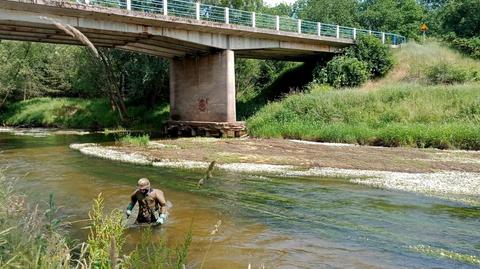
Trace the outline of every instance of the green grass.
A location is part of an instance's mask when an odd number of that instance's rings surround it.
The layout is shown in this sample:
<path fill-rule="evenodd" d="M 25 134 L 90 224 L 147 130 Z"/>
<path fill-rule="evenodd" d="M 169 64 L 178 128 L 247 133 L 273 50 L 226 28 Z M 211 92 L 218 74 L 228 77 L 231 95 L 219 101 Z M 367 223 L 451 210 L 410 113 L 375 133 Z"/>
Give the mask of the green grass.
<path fill-rule="evenodd" d="M 150 136 L 147 134 L 136 136 L 130 135 L 132 134 L 127 134 L 119 139 L 119 142 L 124 145 L 142 146 L 146 146 L 149 144 L 150 140 Z"/>
<path fill-rule="evenodd" d="M 385 86 L 381 89 L 374 91 L 364 92 L 353 89 L 338 91 L 326 91 L 318 86 L 312 86 L 311 93 L 298 94 L 290 96 L 280 102 L 274 103 L 265 107 L 247 121 L 247 127 L 250 134 L 257 137 L 279 137 L 331 142 L 355 143 L 370 145 L 428 147 L 441 148 L 480 149 L 480 84 L 475 84 L 448 86 L 425 86 L 413 84 L 399 84 L 392 86 Z"/>
<path fill-rule="evenodd" d="M 6 125 L 13 126 L 40 127 L 78 128 L 91 129 L 96 130 L 106 128 L 116 128 L 122 125 L 116 112 L 111 109 L 109 102 L 105 99 L 95 99 L 59 98 L 35 98 L 28 100 L 10 104 L 0 116 L 1 122 Z M 164 104 L 151 109 L 140 106 L 128 106 L 128 112 L 131 119 L 127 127 L 142 128 L 160 128 L 163 122 L 168 119 L 168 105 Z"/>
<path fill-rule="evenodd" d="M 411 43 L 394 52 L 396 63 L 393 70 L 385 78 L 369 83 L 359 88 L 334 90 L 329 87 L 316 84 L 311 84 L 305 93 L 291 95 L 278 102 L 268 104 L 247 120 L 247 126 L 249 134 L 256 137 L 292 138 L 328 142 L 356 143 L 364 145 L 397 146 L 470 149 L 480 150 L 480 82 L 480 62 L 466 57 L 438 43 L 423 45 Z M 457 82 L 469 81 L 463 85 Z"/>
<path fill-rule="evenodd" d="M 405 45 L 400 49 L 394 51 L 394 55 L 396 64 L 393 71 L 386 77 L 385 81 L 390 82 L 414 82 L 426 84 L 431 84 L 436 81 L 432 81 L 431 74 L 436 69 L 443 69 L 448 66 L 447 72 L 454 70 L 458 72 L 465 72 L 467 77 L 466 80 L 480 80 L 479 74 L 480 66 L 480 61 L 467 57 L 456 51 L 447 47 L 447 44 L 443 44 L 435 42 L 430 42 L 425 45 L 414 43 L 409 43 Z"/>

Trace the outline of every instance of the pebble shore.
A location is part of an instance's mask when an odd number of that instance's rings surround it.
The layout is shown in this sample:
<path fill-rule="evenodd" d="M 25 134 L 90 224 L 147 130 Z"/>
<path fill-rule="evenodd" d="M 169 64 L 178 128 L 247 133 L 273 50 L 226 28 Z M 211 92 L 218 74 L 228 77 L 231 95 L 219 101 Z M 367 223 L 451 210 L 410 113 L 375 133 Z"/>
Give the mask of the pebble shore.
<path fill-rule="evenodd" d="M 480 173 L 452 171 L 443 171 L 427 173 L 416 173 L 364 170 L 343 169 L 327 167 L 316 167 L 308 169 L 291 165 L 280 165 L 249 163 L 227 163 L 225 164 L 218 164 L 216 167 L 223 170 L 242 173 L 265 174 L 288 177 L 296 177 L 300 176 L 309 177 L 315 176 L 328 177 L 338 177 L 345 178 L 352 183 L 393 190 L 412 192 L 443 198 L 476 206 L 480 205 Z M 149 157 L 139 153 L 126 153 L 112 147 L 106 147 L 96 144 L 89 143 L 87 144 L 70 144 L 71 149 L 78 150 L 83 154 L 95 157 L 135 164 L 159 167 L 164 167 L 190 169 L 207 169 L 209 162 L 182 160 L 159 160 L 151 161 Z"/>

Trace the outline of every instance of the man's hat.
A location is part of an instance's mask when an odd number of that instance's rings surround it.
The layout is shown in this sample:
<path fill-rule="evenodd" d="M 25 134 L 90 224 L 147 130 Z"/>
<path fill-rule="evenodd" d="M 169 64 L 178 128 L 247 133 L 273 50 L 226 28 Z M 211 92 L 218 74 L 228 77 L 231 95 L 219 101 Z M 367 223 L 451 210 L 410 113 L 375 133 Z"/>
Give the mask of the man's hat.
<path fill-rule="evenodd" d="M 148 179 L 146 178 L 141 178 L 140 180 L 139 178 L 137 185 L 138 189 L 149 189 L 150 187 L 150 183 Z"/>

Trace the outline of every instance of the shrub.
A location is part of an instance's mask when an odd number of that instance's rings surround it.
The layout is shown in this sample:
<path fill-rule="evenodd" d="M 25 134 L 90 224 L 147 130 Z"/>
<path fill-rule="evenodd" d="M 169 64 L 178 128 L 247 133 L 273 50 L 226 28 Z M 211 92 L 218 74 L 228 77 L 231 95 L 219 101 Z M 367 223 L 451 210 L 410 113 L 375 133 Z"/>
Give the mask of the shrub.
<path fill-rule="evenodd" d="M 355 58 L 346 56 L 339 56 L 328 62 L 326 67 L 320 70 L 316 70 L 315 76 L 317 81 L 323 83 L 327 83 L 337 88 L 344 87 L 353 87 L 358 86 L 364 83 L 368 78 L 368 74 L 367 65 Z"/>
<path fill-rule="evenodd" d="M 450 41 L 451 45 L 456 49 L 469 56 L 475 59 L 479 59 L 480 61 L 480 37 L 475 37 L 477 38 L 452 38 Z"/>
<path fill-rule="evenodd" d="M 442 62 L 428 68 L 427 72 L 427 78 L 431 83 L 438 84 L 446 84 L 463 83 L 468 80 L 470 76 L 468 71 L 460 67 Z"/>
<path fill-rule="evenodd" d="M 356 58 L 361 61 L 367 63 L 367 69 L 371 77 L 373 78 L 385 76 L 393 67 L 393 54 L 386 45 L 383 45 L 379 39 L 373 36 L 360 36 L 357 40 L 355 45 L 347 49 L 346 55 L 352 57 Z"/>

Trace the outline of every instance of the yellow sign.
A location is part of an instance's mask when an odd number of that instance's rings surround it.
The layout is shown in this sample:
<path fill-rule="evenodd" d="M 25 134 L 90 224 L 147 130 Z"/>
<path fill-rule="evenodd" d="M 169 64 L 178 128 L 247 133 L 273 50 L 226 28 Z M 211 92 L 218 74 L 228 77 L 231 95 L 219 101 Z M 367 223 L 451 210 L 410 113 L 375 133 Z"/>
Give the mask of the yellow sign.
<path fill-rule="evenodd" d="M 420 30 L 424 32 L 428 30 L 428 27 L 425 23 L 420 26 Z"/>

